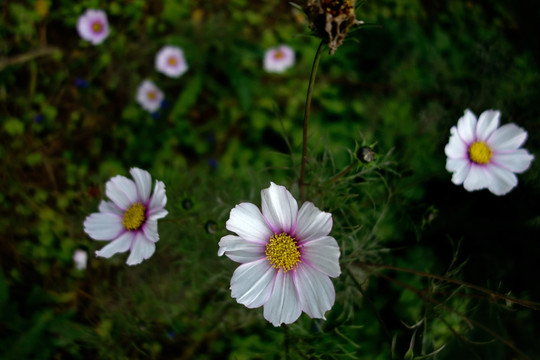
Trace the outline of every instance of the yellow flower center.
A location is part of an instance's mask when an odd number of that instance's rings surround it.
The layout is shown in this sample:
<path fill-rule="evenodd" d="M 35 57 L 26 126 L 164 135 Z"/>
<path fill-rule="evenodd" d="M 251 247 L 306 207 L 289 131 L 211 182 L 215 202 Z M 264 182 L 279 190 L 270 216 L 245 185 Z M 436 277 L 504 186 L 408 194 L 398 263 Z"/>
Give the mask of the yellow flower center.
<path fill-rule="evenodd" d="M 167 63 L 171 66 L 176 66 L 178 64 L 178 60 L 173 56 L 172 56 L 168 58 Z"/>
<path fill-rule="evenodd" d="M 157 97 L 157 95 L 155 91 L 148 91 L 147 96 L 149 100 L 155 100 Z"/>
<path fill-rule="evenodd" d="M 265 252 L 266 258 L 275 269 L 282 269 L 286 272 L 294 268 L 301 262 L 300 255 L 295 239 L 286 233 L 282 233 L 278 234 L 274 234 L 269 240 L 266 246 Z"/>
<path fill-rule="evenodd" d="M 146 210 L 145 206 L 140 203 L 133 203 L 125 212 L 122 220 L 122 224 L 126 230 L 136 230 L 140 228 L 144 222 L 145 222 L 146 218 L 145 214 Z"/>
<path fill-rule="evenodd" d="M 280 50 L 277 50 L 274 54 L 274 59 L 279 60 L 283 58 L 284 57 L 284 53 Z"/>
<path fill-rule="evenodd" d="M 492 156 L 492 151 L 485 142 L 474 142 L 469 148 L 468 152 L 470 160 L 478 164 L 485 164 L 489 163 Z"/>
<path fill-rule="evenodd" d="M 91 27 L 93 32 L 96 33 L 100 33 L 103 29 L 103 25 L 98 21 L 94 21 L 96 22 L 93 22 Z"/>

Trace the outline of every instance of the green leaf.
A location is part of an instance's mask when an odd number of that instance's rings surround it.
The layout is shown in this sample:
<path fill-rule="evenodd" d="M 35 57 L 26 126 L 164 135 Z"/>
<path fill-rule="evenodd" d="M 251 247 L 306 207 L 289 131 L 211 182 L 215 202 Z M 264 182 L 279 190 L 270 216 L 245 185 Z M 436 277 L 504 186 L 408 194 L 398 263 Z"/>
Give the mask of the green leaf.
<path fill-rule="evenodd" d="M 5 131 L 12 136 L 20 135 L 24 133 L 24 123 L 17 119 L 13 118 L 7 120 L 4 126 Z"/>
<path fill-rule="evenodd" d="M 203 78 L 202 73 L 197 73 L 194 77 L 186 86 L 176 101 L 170 114 L 170 117 L 175 120 L 181 117 L 188 112 L 191 107 L 195 104 L 202 90 Z"/>

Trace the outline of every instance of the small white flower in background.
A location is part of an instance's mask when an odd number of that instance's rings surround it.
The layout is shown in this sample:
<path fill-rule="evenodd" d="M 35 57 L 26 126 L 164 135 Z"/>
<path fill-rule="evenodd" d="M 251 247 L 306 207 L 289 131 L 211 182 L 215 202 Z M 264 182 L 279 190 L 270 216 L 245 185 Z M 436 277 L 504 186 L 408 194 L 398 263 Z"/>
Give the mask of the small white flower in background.
<path fill-rule="evenodd" d="M 527 150 L 520 148 L 527 138 L 527 132 L 513 123 L 505 124 L 499 128 L 500 112 L 496 110 L 488 110 L 483 112 L 478 119 L 468 108 L 459 120 L 457 126 L 452 127 L 449 142 L 444 149 L 447 157 L 446 169 L 453 173 L 452 182 L 457 185 L 463 184 L 466 190 L 473 191 L 486 188 L 496 195 L 503 195 L 507 193 L 517 185 L 518 181 L 515 173 L 521 173 L 528 169 L 534 157 Z"/>
<path fill-rule="evenodd" d="M 130 254 L 127 260 L 127 265 L 135 265 L 152 256 L 155 250 L 155 244 L 159 239 L 157 220 L 166 216 L 168 212 L 164 208 L 167 201 L 164 182 L 156 180 L 153 194 L 151 195 L 152 180 L 150 175 L 147 171 L 136 168 L 131 168 L 130 173 L 135 181 L 119 175 L 112 178 L 106 183 L 106 194 L 111 201 L 101 201 L 98 213 L 94 213 L 87 217 L 84 223 L 84 230 L 93 240 L 111 241 L 95 254 L 98 256 L 108 258 L 117 253 L 125 252 L 129 250 Z"/>
<path fill-rule="evenodd" d="M 152 81 L 148 80 L 144 80 L 139 86 L 137 90 L 136 100 L 144 109 L 150 112 L 154 112 L 159 109 L 164 98 L 164 94 Z"/>
<path fill-rule="evenodd" d="M 177 78 L 184 74 L 188 70 L 188 66 L 183 52 L 181 48 L 173 46 L 163 46 L 157 54 L 155 60 L 155 66 L 156 70 L 168 76 L 173 78 Z"/>
<path fill-rule="evenodd" d="M 74 252 L 73 259 L 75 265 L 78 270 L 82 270 L 86 269 L 87 265 L 87 252 L 83 250 L 79 249 L 78 249 Z"/>
<path fill-rule="evenodd" d="M 263 66 L 265 71 L 273 73 L 282 73 L 294 65 L 295 61 L 295 53 L 293 49 L 286 45 L 281 45 L 281 46 L 273 48 L 268 49 L 265 54 Z"/>
<path fill-rule="evenodd" d="M 97 45 L 101 43 L 106 39 L 109 34 L 109 27 L 107 17 L 105 12 L 101 10 L 89 9 L 79 17 L 77 23 L 77 29 L 79 34 L 83 39 L 88 41 L 92 43 L 93 45 Z"/>
<path fill-rule="evenodd" d="M 229 219 L 226 224 L 227 229 L 239 235 L 226 235 L 220 239 L 218 256 L 226 255 L 232 260 L 241 264 L 234 272 L 230 284 L 231 296 L 250 309 L 264 306 L 264 317 L 275 326 L 292 323 L 297 320 L 303 311 L 312 318 L 324 318 L 325 312 L 333 306 L 335 299 L 335 291 L 330 277 L 338 277 L 341 273 L 339 264 L 340 250 L 335 238 L 329 236 L 332 226 L 332 217 L 330 213 L 322 212 L 310 202 L 305 202 L 299 210 L 297 202 L 285 187 L 271 183 L 270 187 L 261 191 L 262 205 L 262 214 L 255 204 L 241 203 L 231 210 Z"/>

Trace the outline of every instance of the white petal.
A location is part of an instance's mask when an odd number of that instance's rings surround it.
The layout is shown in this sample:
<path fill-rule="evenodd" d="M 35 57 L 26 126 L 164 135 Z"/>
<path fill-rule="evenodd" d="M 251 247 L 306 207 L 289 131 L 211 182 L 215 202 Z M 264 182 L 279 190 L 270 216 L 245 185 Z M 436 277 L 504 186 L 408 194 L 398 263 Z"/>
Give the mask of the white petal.
<path fill-rule="evenodd" d="M 475 115 L 468 108 L 461 117 L 458 121 L 457 127 L 458 133 L 461 138 L 465 143 L 470 144 L 475 141 L 475 137 L 477 120 Z"/>
<path fill-rule="evenodd" d="M 105 213 L 113 213 L 118 215 L 123 216 L 123 211 L 119 208 L 112 202 L 101 200 L 101 201 L 98 208 L 100 212 Z"/>
<path fill-rule="evenodd" d="M 514 151 L 507 153 L 496 153 L 493 155 L 492 162 L 493 164 L 511 171 L 517 173 L 521 173 L 529 168 L 534 156 L 530 154 L 527 150 L 523 149 L 518 149 Z"/>
<path fill-rule="evenodd" d="M 268 301 L 264 306 L 264 318 L 270 322 L 275 326 L 280 326 L 282 323 L 289 324 L 297 320 L 302 312 L 302 305 L 293 280 L 293 271 L 289 271 L 285 273 L 282 271 L 278 271 L 276 275 L 273 291 Z"/>
<path fill-rule="evenodd" d="M 239 266 L 235 271 L 232 277 L 230 286 L 231 290 L 231 296 L 236 299 L 238 303 L 242 304 L 249 308 L 255 308 L 264 305 L 268 300 L 272 292 L 275 275 L 277 271 L 264 259 L 262 260 L 246 263 Z"/>
<path fill-rule="evenodd" d="M 84 230 L 89 236 L 95 240 L 112 240 L 117 238 L 124 230 L 122 223 L 122 217 L 115 214 L 109 213 L 93 213 L 87 217 L 84 222 Z"/>
<path fill-rule="evenodd" d="M 147 239 L 143 233 L 139 231 L 140 232 L 136 232 L 135 238 L 133 242 L 133 246 L 132 246 L 130 255 L 128 258 L 126 263 L 129 265 L 136 265 L 141 263 L 142 261 L 151 257 L 155 251 L 155 243 Z"/>
<path fill-rule="evenodd" d="M 468 149 L 467 145 L 460 137 L 457 133 L 457 127 L 452 127 L 449 142 L 445 147 L 445 153 L 448 157 L 453 158 L 466 158 L 468 153 Z"/>
<path fill-rule="evenodd" d="M 237 205 L 231 210 L 229 219 L 226 223 L 226 228 L 230 231 L 234 232 L 245 240 L 261 244 L 266 244 L 267 242 L 273 234 L 272 230 L 268 226 L 261 213 L 255 205 L 250 203 L 242 203 Z"/>
<path fill-rule="evenodd" d="M 118 175 L 110 179 L 106 184 L 106 194 L 120 209 L 125 210 L 132 204 L 137 202 L 138 197 L 137 190 L 135 183 L 131 180 L 123 176 Z"/>
<path fill-rule="evenodd" d="M 333 237 L 327 236 L 325 237 L 300 244 L 299 247 L 301 254 L 301 260 L 321 272 L 329 276 L 334 277 L 339 276 L 341 272 L 339 263 L 340 251 L 339 247 L 336 241 Z"/>
<path fill-rule="evenodd" d="M 149 207 L 150 213 L 154 213 L 156 210 L 160 210 L 164 208 L 167 202 L 167 199 L 165 191 L 165 186 L 163 182 L 161 181 L 156 180 L 153 194 L 150 201 Z"/>
<path fill-rule="evenodd" d="M 488 169 L 490 177 L 490 183 L 488 188 L 493 194 L 498 195 L 504 195 L 514 188 L 518 182 L 517 178 L 513 172 L 504 169 L 493 165 L 490 165 Z"/>
<path fill-rule="evenodd" d="M 499 151 L 514 150 L 520 147 L 525 141 L 527 137 L 527 132 L 523 129 L 512 123 L 501 126 L 499 129 L 498 129 L 488 138 L 486 142 L 491 148 L 495 152 Z"/>
<path fill-rule="evenodd" d="M 127 231 L 121 235 L 116 239 L 112 241 L 100 250 L 95 252 L 96 256 L 107 258 L 109 258 L 115 254 L 125 252 L 129 250 L 132 244 L 134 236 L 132 232 Z"/>
<path fill-rule="evenodd" d="M 296 201 L 289 191 L 284 186 L 276 185 L 272 181 L 270 187 L 261 191 L 262 205 L 262 213 L 272 229 L 276 233 L 284 232 L 289 233 L 293 232 L 296 225 L 298 210 L 298 206 Z"/>
<path fill-rule="evenodd" d="M 225 255 L 235 262 L 244 263 L 255 261 L 265 258 L 265 246 L 260 244 L 249 242 L 237 236 L 231 235 L 226 235 L 220 239 L 219 245 L 218 256 Z"/>
<path fill-rule="evenodd" d="M 335 291 L 332 283 L 328 276 L 308 266 L 302 265 L 297 267 L 296 271 L 294 272 L 295 282 L 300 298 L 302 305 L 302 310 L 312 318 L 320 318 L 325 319 L 324 315 L 326 311 L 330 310 L 334 303 L 335 299 Z"/>
<path fill-rule="evenodd" d="M 150 211 L 148 214 L 149 216 L 147 217 L 151 220 L 157 220 L 165 217 L 168 213 L 168 211 L 163 209 L 159 210 Z"/>
<path fill-rule="evenodd" d="M 469 173 L 465 179 L 464 184 L 464 188 L 468 191 L 473 191 L 478 190 L 489 187 L 490 180 L 486 172 L 484 167 L 471 164 Z"/>
<path fill-rule="evenodd" d="M 332 215 L 329 213 L 321 211 L 310 202 L 305 202 L 302 206 L 298 213 L 298 217 L 297 226 L 294 235 L 297 241 L 301 243 L 323 237 L 328 235 L 332 228 Z"/>
<path fill-rule="evenodd" d="M 157 220 L 155 220 L 147 219 L 142 228 L 142 230 L 147 239 L 153 242 L 155 242 L 159 241 L 158 227 Z"/>
<path fill-rule="evenodd" d="M 470 161 L 466 159 L 452 159 L 448 158 L 446 164 L 446 169 L 453 173 L 452 180 L 453 184 L 459 185 L 463 183 L 469 172 L 471 167 Z"/>
<path fill-rule="evenodd" d="M 139 201 L 146 205 L 149 199 L 152 185 L 151 177 L 148 171 L 137 168 L 130 168 L 130 172 L 135 182 L 137 190 Z"/>
<path fill-rule="evenodd" d="M 476 127 L 476 137 L 478 141 L 484 141 L 498 128 L 500 120 L 500 111 L 494 110 L 486 110 L 479 116 L 478 123 Z"/>

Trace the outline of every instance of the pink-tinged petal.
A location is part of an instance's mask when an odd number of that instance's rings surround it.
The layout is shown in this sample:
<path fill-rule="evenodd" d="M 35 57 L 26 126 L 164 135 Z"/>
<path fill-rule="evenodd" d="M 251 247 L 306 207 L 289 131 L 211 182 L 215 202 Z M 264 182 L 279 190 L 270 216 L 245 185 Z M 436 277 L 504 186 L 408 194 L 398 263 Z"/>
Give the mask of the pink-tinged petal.
<path fill-rule="evenodd" d="M 95 252 L 96 256 L 100 257 L 109 258 L 115 254 L 125 252 L 129 250 L 132 244 L 134 236 L 133 232 L 125 232 L 116 239 L 112 241 L 107 245 L 98 251 Z"/>
<path fill-rule="evenodd" d="M 269 300 L 268 300 L 264 306 L 264 318 L 270 322 L 275 326 L 279 326 L 283 323 L 288 324 L 292 323 L 298 319 L 302 312 L 302 305 L 293 280 L 293 271 L 289 271 L 285 273 L 282 271 L 278 271 L 276 277 L 273 290 Z"/>
<path fill-rule="evenodd" d="M 468 147 L 466 143 L 462 140 L 457 132 L 457 128 L 455 126 L 451 128 L 451 135 L 448 143 L 445 148 L 445 154 L 450 158 L 466 158 L 468 155 Z"/>
<path fill-rule="evenodd" d="M 488 188 L 493 194 L 501 196 L 506 194 L 516 186 L 518 182 L 516 175 L 512 172 L 491 164 L 488 168 L 490 178 L 490 182 Z"/>
<path fill-rule="evenodd" d="M 106 194 L 120 209 L 125 210 L 132 204 L 137 202 L 138 197 L 137 190 L 135 183 L 131 180 L 123 176 L 118 175 L 110 179 L 106 184 Z"/>
<path fill-rule="evenodd" d="M 478 141 L 484 141 L 498 128 L 500 120 L 500 115 L 501 115 L 500 111 L 494 110 L 486 110 L 479 116 L 478 123 L 476 127 L 476 137 Z"/>
<path fill-rule="evenodd" d="M 142 228 L 142 230 L 147 239 L 153 242 L 159 242 L 158 225 L 156 220 L 147 219 L 145 223 Z"/>
<path fill-rule="evenodd" d="M 262 244 L 266 244 L 267 242 L 273 234 L 272 230 L 268 226 L 261 213 L 255 205 L 250 203 L 242 203 L 237 205 L 231 210 L 229 219 L 226 223 L 226 228 L 230 231 L 234 232 L 245 240 L 256 243 Z"/>
<path fill-rule="evenodd" d="M 514 150 L 518 149 L 525 141 L 527 138 L 527 132 L 523 129 L 512 123 L 501 126 L 495 131 L 493 133 L 487 140 L 486 142 L 491 149 L 495 152 Z"/>
<path fill-rule="evenodd" d="M 98 207 L 99 211 L 103 213 L 113 213 L 118 215 L 123 216 L 123 211 L 119 208 L 112 202 L 101 200 L 101 201 Z"/>
<path fill-rule="evenodd" d="M 140 232 L 136 232 L 135 238 L 133 242 L 133 246 L 132 246 L 130 255 L 127 260 L 127 265 L 135 265 L 139 264 L 144 260 L 150 258 L 154 254 L 155 250 L 155 243 L 147 239 L 143 233 L 139 231 Z"/>
<path fill-rule="evenodd" d="M 489 187 L 490 180 L 488 176 L 484 167 L 471 164 L 469 173 L 465 179 L 464 184 L 464 188 L 468 191 L 473 191 L 478 190 Z"/>
<path fill-rule="evenodd" d="M 259 307 L 265 304 L 271 295 L 276 271 L 264 258 L 262 260 L 246 263 L 239 266 L 235 271 L 232 277 L 230 286 L 231 292 L 231 296 L 236 299 L 238 303 L 242 304 L 249 308 L 254 308 Z"/>
<path fill-rule="evenodd" d="M 470 144 L 475 140 L 476 128 L 477 120 L 475 115 L 468 108 L 462 117 L 458 120 L 457 129 L 458 134 L 465 143 Z"/>
<path fill-rule="evenodd" d="M 157 220 L 165 217 L 168 213 L 168 211 L 163 209 L 159 210 L 150 211 L 148 214 L 148 219 L 153 220 Z"/>
<path fill-rule="evenodd" d="M 529 168 L 534 156 L 530 154 L 527 150 L 523 149 L 518 149 L 514 151 L 507 153 L 497 153 L 493 154 L 492 161 L 493 164 L 511 171 L 517 173 L 521 173 Z"/>
<path fill-rule="evenodd" d="M 291 233 L 296 225 L 298 210 L 298 205 L 296 201 L 289 191 L 284 186 L 276 185 L 272 181 L 270 187 L 261 191 L 262 205 L 262 213 L 274 232 L 279 233 L 284 232 Z"/>
<path fill-rule="evenodd" d="M 89 236 L 95 240 L 112 240 L 117 238 L 124 230 L 122 223 L 122 217 L 115 214 L 109 213 L 93 213 L 87 217 L 84 222 L 84 230 Z"/>
<path fill-rule="evenodd" d="M 331 277 L 335 277 L 339 276 L 341 272 L 339 263 L 340 251 L 339 247 L 336 241 L 333 237 L 327 236 L 304 243 L 299 247 L 301 254 L 301 260 L 321 272 Z"/>
<path fill-rule="evenodd" d="M 237 236 L 231 235 L 226 235 L 220 239 L 219 245 L 218 256 L 225 255 L 235 262 L 244 263 L 256 261 L 266 257 L 265 252 L 265 246 L 260 244 L 249 242 Z"/>
<path fill-rule="evenodd" d="M 165 191 L 165 186 L 163 182 L 161 181 L 156 180 L 156 181 L 153 194 L 150 201 L 149 208 L 151 214 L 155 212 L 164 208 L 167 202 L 167 199 Z"/>
<path fill-rule="evenodd" d="M 452 159 L 448 158 L 446 164 L 446 168 L 448 171 L 453 173 L 452 178 L 452 182 L 457 185 L 462 184 L 468 175 L 471 167 L 471 162 L 467 159 Z"/>
<path fill-rule="evenodd" d="M 334 303 L 335 299 L 335 291 L 332 283 L 328 276 L 308 266 L 302 265 L 297 267 L 296 271 L 294 272 L 296 288 L 297 288 L 302 306 L 302 310 L 312 318 L 318 318 L 325 319 L 324 315 L 326 311 L 330 310 Z"/>
<path fill-rule="evenodd" d="M 302 206 L 298 213 L 298 218 L 297 225 L 294 236 L 298 242 L 302 244 L 305 242 L 326 236 L 330 233 L 333 224 L 332 219 L 332 215 L 329 213 L 321 211 L 310 202 L 305 202 Z"/>
<path fill-rule="evenodd" d="M 138 198 L 139 201 L 144 204 L 148 204 L 147 203 L 150 197 L 151 187 L 152 189 L 152 183 L 151 176 L 148 171 L 143 170 L 138 168 L 130 168 L 130 172 L 135 182 L 137 190 Z"/>

